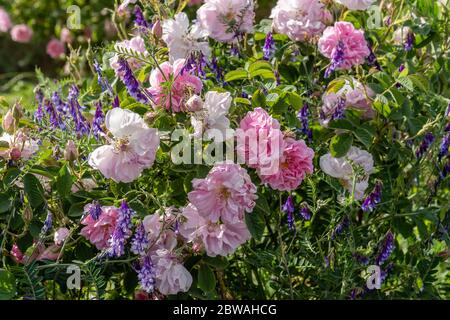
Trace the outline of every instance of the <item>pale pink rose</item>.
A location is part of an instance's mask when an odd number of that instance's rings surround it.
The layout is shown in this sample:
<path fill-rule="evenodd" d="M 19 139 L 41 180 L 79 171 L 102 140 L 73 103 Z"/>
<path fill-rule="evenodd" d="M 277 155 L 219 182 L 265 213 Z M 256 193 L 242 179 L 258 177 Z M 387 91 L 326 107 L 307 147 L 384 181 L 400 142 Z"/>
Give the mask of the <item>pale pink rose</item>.
<path fill-rule="evenodd" d="M 125 40 L 121 42 L 116 43 L 114 47 L 116 51 L 126 50 L 130 50 L 145 57 L 149 55 L 145 47 L 145 43 L 143 38 L 139 36 L 135 36 L 129 40 Z M 117 76 L 122 76 L 119 71 L 120 67 L 119 61 L 120 57 L 116 54 L 109 60 L 111 66 L 115 72 Z M 127 58 L 127 62 L 132 70 L 136 70 L 142 66 L 142 62 L 134 58 Z"/>
<path fill-rule="evenodd" d="M 339 21 L 332 27 L 327 27 L 323 33 L 322 37 L 319 39 L 318 46 L 320 52 L 327 58 L 332 59 L 336 56 L 339 56 L 339 63 L 336 69 L 350 69 L 352 66 L 364 63 L 365 59 L 370 53 L 367 43 L 365 39 L 363 30 L 359 30 L 354 28 L 353 24 L 349 22 Z M 342 52 L 343 53 L 339 55 L 335 53 L 341 48 Z"/>
<path fill-rule="evenodd" d="M 279 0 L 273 9 L 270 17 L 273 18 L 273 29 L 278 33 L 287 35 L 291 40 L 298 41 L 303 41 L 308 40 L 316 36 L 320 35 L 325 28 L 327 23 L 332 22 L 332 17 L 329 11 L 324 8 L 324 4 L 318 0 Z"/>
<path fill-rule="evenodd" d="M 69 235 L 70 233 L 70 232 L 67 228 L 63 227 L 61 228 L 59 228 L 54 234 L 54 241 L 55 245 L 62 246 L 65 241 Z"/>
<path fill-rule="evenodd" d="M 374 163 L 372 155 L 366 151 L 352 146 L 346 155 L 340 158 L 333 158 L 330 153 L 323 155 L 320 159 L 320 167 L 325 173 L 335 178 L 339 179 L 343 186 L 350 192 L 352 192 L 352 188 L 355 172 L 353 166 L 358 167 L 362 169 L 363 175 L 356 178 L 355 198 L 360 199 L 363 197 L 365 190 L 368 186 L 369 175 L 373 172 L 374 167 Z"/>
<path fill-rule="evenodd" d="M 24 255 L 20 249 L 17 245 L 18 244 L 14 244 L 11 249 L 10 254 L 13 260 L 17 263 L 23 263 L 24 261 Z"/>
<path fill-rule="evenodd" d="M 256 168 L 268 165 L 270 161 L 276 161 L 282 156 L 283 148 L 283 134 L 280 129 L 280 125 L 278 121 L 270 116 L 267 111 L 259 107 L 247 113 L 245 117 L 240 122 L 240 130 L 242 130 L 242 134 L 237 134 L 238 143 L 237 144 L 237 152 L 240 160 L 243 160 L 249 167 Z"/>
<path fill-rule="evenodd" d="M 60 57 L 65 54 L 65 49 L 64 44 L 60 41 L 56 39 L 53 39 L 48 42 L 46 50 L 47 54 L 54 59 L 56 59 Z"/>
<path fill-rule="evenodd" d="M 341 4 L 342 4 L 351 10 L 365 10 L 369 8 L 372 4 L 372 3 L 376 1 L 377 0 L 337 0 L 335 1 Z"/>
<path fill-rule="evenodd" d="M 0 7 L 0 32 L 6 32 L 12 27 L 12 23 L 10 19 L 9 14 L 3 9 L 5 8 Z"/>
<path fill-rule="evenodd" d="M 65 43 L 72 43 L 73 39 L 73 37 L 70 30 L 68 28 L 64 27 L 65 28 L 62 28 L 60 35 L 60 40 Z"/>
<path fill-rule="evenodd" d="M 255 15 L 254 8 L 254 0 L 206 0 L 204 4 L 197 10 L 197 19 L 199 22 L 202 29 L 206 30 L 211 38 L 221 42 L 232 42 L 242 33 L 252 33 Z"/>
<path fill-rule="evenodd" d="M 173 112 L 188 111 L 187 102 L 193 94 L 200 94 L 202 87 L 202 81 L 197 77 L 185 69 L 185 59 L 178 59 L 172 64 L 169 62 L 165 62 L 151 72 L 150 79 L 150 86 L 149 91 L 153 98 L 154 103 L 154 107 L 162 107 Z M 169 92 L 164 84 L 171 78 L 174 79 L 171 83 L 171 91 Z"/>
<path fill-rule="evenodd" d="M 21 43 L 29 43 L 33 35 L 33 31 L 31 28 L 24 24 L 20 24 L 13 27 L 10 32 L 11 37 L 13 41 Z"/>
<path fill-rule="evenodd" d="M 311 174 L 313 171 L 313 165 L 314 151 L 306 145 L 303 140 L 295 140 L 291 138 L 285 138 L 284 143 L 284 148 L 282 157 L 280 158 L 279 167 L 273 174 L 266 175 L 259 167 L 257 171 L 262 183 L 267 184 L 273 189 L 283 191 L 291 191 L 296 189 L 301 183 L 307 174 Z"/>
<path fill-rule="evenodd" d="M 203 106 L 203 102 L 200 96 L 194 94 L 187 102 L 186 105 L 189 111 L 198 111 L 202 110 Z"/>
<path fill-rule="evenodd" d="M 215 91 L 208 91 L 205 96 L 205 101 L 202 105 L 202 109 L 191 117 L 191 123 L 194 129 L 194 137 L 201 137 L 204 132 L 206 139 L 213 139 L 216 144 L 232 138 L 232 134 L 227 132 L 230 128 L 230 121 L 227 116 L 232 103 L 232 98 L 229 92 L 220 93 Z"/>
<path fill-rule="evenodd" d="M 200 215 L 216 223 L 220 219 L 224 222 L 235 223 L 244 219 L 244 212 L 252 212 L 257 198 L 256 191 L 256 187 L 252 182 L 246 170 L 241 167 L 237 164 L 224 162 L 215 165 L 204 179 L 194 179 L 192 182 L 194 190 L 188 193 L 189 200 L 198 210 Z"/>
<path fill-rule="evenodd" d="M 156 286 L 161 293 L 165 295 L 172 294 L 176 294 L 179 292 L 187 292 L 192 284 L 192 277 L 188 270 L 178 261 L 178 257 L 168 250 L 164 249 L 158 249 L 151 257 L 155 267 L 156 281 Z"/>
<path fill-rule="evenodd" d="M 144 121 L 138 114 L 131 111 L 119 108 L 113 108 L 106 113 L 105 122 L 106 127 L 115 139 L 107 145 L 102 146 L 94 150 L 89 156 L 88 162 L 91 167 L 100 171 L 106 178 L 110 178 L 117 182 L 131 182 L 138 178 L 143 170 L 152 166 L 154 162 L 157 150 L 159 146 L 159 137 L 156 129 L 148 127 Z"/>
<path fill-rule="evenodd" d="M 119 210 L 115 207 L 109 206 L 101 207 L 102 211 L 97 220 L 95 220 L 89 213 L 80 223 L 85 226 L 79 233 L 92 243 L 99 250 L 105 249 L 109 246 L 108 241 L 115 229 L 117 221 L 119 214 Z M 89 204 L 85 208 L 85 212 L 89 211 Z"/>
<path fill-rule="evenodd" d="M 372 102 L 371 100 L 375 95 L 374 91 L 369 87 L 360 83 L 356 79 L 352 79 L 352 84 L 349 80 L 345 79 L 345 85 L 336 92 L 325 93 L 322 98 L 322 102 L 320 122 L 323 126 L 327 126 L 335 113 L 340 111 L 338 109 L 341 103 L 344 110 L 350 108 L 362 111 L 362 116 L 367 119 L 371 119 L 376 115 L 375 111 L 372 107 Z"/>
<path fill-rule="evenodd" d="M 11 135 L 5 132 L 0 138 L 0 143 L 4 143 L 9 145 L 9 148 L 0 148 L 0 157 L 7 159 L 17 160 L 21 159 L 24 160 L 28 160 L 38 151 L 39 147 L 38 143 L 34 140 L 28 137 L 24 131 L 20 129 L 15 134 Z"/>
<path fill-rule="evenodd" d="M 251 237 L 247 227 L 244 221 L 239 221 L 233 224 L 227 223 L 215 223 L 208 220 L 199 214 L 197 208 L 191 204 L 182 209 L 183 223 L 180 225 L 179 232 L 189 242 L 191 242 L 198 247 L 199 240 L 202 244 L 206 251 L 207 255 L 213 257 L 219 255 L 226 256 L 233 253 L 238 247 L 246 242 Z"/>
<path fill-rule="evenodd" d="M 194 54 L 201 53 L 206 57 L 210 57 L 210 51 L 209 44 L 207 40 L 208 33 L 204 30 L 202 30 L 198 24 L 190 25 L 189 19 L 186 13 L 182 12 L 175 15 L 173 19 L 168 19 L 163 21 L 162 28 L 163 33 L 162 38 L 169 48 L 169 53 L 170 61 L 172 62 L 178 59 L 189 59 Z"/>

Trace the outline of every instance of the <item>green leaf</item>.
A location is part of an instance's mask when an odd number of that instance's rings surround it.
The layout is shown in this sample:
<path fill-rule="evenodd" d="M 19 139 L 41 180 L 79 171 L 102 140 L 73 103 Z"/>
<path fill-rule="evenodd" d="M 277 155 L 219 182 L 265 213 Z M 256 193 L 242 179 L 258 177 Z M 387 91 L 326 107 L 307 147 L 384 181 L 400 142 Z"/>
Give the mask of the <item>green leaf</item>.
<path fill-rule="evenodd" d="M 65 163 L 61 169 L 60 169 L 57 177 L 56 180 L 55 186 L 57 191 L 60 196 L 64 198 L 65 197 L 71 192 L 71 188 L 73 183 L 72 177 L 68 169 L 66 164 Z"/>
<path fill-rule="evenodd" d="M 10 272 L 6 270 L 2 269 L 0 269 L 0 300 L 8 300 L 14 297 L 16 293 L 16 281 L 14 275 Z"/>
<path fill-rule="evenodd" d="M 33 208 L 35 208 L 42 204 L 45 201 L 44 196 L 44 191 L 42 186 L 40 182 L 37 177 L 32 174 L 27 173 L 23 178 L 24 186 L 25 193 L 27 194 L 28 200 L 30 204 Z"/>
<path fill-rule="evenodd" d="M 344 134 L 336 135 L 331 139 L 330 146 L 331 155 L 336 158 L 339 158 L 345 156 L 349 150 L 352 145 L 353 141 L 353 136 L 350 134 L 346 133 Z"/>
<path fill-rule="evenodd" d="M 85 203 L 76 203 L 71 206 L 67 214 L 70 217 L 80 217 L 83 215 L 84 211 L 84 209 Z"/>
<path fill-rule="evenodd" d="M 259 61 L 254 62 L 249 66 L 248 71 L 253 78 L 252 74 L 253 75 L 256 71 L 261 70 L 267 70 L 271 72 L 273 75 L 272 65 L 267 61 L 263 60 L 259 60 Z"/>
<path fill-rule="evenodd" d="M 266 98 L 263 92 L 262 91 L 258 89 L 259 90 L 256 90 L 252 97 L 252 105 L 255 109 L 257 107 L 262 107 L 263 109 L 266 105 Z"/>
<path fill-rule="evenodd" d="M 411 79 L 407 77 L 399 77 L 397 80 L 398 84 L 399 83 L 405 88 L 410 91 L 414 91 L 414 87 L 413 83 Z"/>
<path fill-rule="evenodd" d="M 288 97 L 290 103 L 295 110 L 300 110 L 303 104 L 303 100 L 302 100 L 301 96 L 294 92 L 289 92 Z"/>
<path fill-rule="evenodd" d="M 208 265 L 204 264 L 202 264 L 199 269 L 198 276 L 198 287 L 204 291 L 205 292 L 210 292 L 214 290 L 216 285 L 216 279 L 214 273 Z"/>
<path fill-rule="evenodd" d="M 203 261 L 207 264 L 213 267 L 218 270 L 224 270 L 229 264 L 226 258 L 218 256 L 216 257 L 210 257 L 208 256 L 203 258 Z"/>
<path fill-rule="evenodd" d="M 355 137 L 369 149 L 372 144 L 375 134 L 375 129 L 369 125 L 368 124 L 364 124 L 356 129 L 354 132 Z"/>
<path fill-rule="evenodd" d="M 234 70 L 227 73 L 224 78 L 226 82 L 234 81 L 235 80 L 248 79 L 248 72 L 245 70 Z"/>
<path fill-rule="evenodd" d="M 9 195 L 7 194 L 0 194 L 0 213 L 8 212 L 10 209 L 12 205 L 12 201 Z"/>
<path fill-rule="evenodd" d="M 240 97 L 236 97 L 235 99 L 234 97 L 234 103 L 236 104 L 240 103 L 241 104 L 247 105 L 251 105 L 251 103 L 249 99 L 244 98 Z"/>

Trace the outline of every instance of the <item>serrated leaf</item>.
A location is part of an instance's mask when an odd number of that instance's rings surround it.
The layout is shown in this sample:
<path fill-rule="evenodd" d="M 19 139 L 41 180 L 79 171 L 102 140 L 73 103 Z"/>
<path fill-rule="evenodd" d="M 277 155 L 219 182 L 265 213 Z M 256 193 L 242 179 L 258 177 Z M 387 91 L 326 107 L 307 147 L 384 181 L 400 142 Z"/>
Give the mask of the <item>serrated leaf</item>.
<path fill-rule="evenodd" d="M 350 134 L 345 133 L 345 134 L 336 135 L 331 139 L 330 146 L 330 151 L 332 156 L 336 158 L 339 158 L 345 156 L 349 150 L 352 145 L 353 141 L 353 136 Z"/>

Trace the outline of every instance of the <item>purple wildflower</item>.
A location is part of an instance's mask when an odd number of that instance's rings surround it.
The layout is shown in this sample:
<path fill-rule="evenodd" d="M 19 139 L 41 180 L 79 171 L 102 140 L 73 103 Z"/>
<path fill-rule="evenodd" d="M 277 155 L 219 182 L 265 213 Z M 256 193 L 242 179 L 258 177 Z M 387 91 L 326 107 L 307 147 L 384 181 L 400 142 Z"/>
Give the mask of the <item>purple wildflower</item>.
<path fill-rule="evenodd" d="M 149 242 L 143 223 L 140 223 L 138 227 L 137 226 L 136 231 L 132 240 L 131 247 L 131 251 L 135 254 L 141 255 L 141 256 L 145 255 L 146 252 L 148 248 Z"/>
<path fill-rule="evenodd" d="M 237 57 L 239 57 L 240 53 L 238 46 L 234 44 L 231 44 L 230 51 L 230 55 Z"/>
<path fill-rule="evenodd" d="M 102 213 L 102 208 L 99 201 L 94 201 L 93 203 L 89 205 L 88 213 L 92 218 L 93 220 L 97 221 Z"/>
<path fill-rule="evenodd" d="M 62 100 L 58 92 L 55 91 L 52 95 L 52 101 L 55 106 L 57 111 L 64 114 L 67 110 L 67 106 Z"/>
<path fill-rule="evenodd" d="M 420 159 L 429 148 L 432 143 L 433 143 L 435 138 L 433 134 L 430 132 L 428 132 L 425 136 L 422 142 L 419 147 L 416 151 L 416 158 L 419 159 Z"/>
<path fill-rule="evenodd" d="M 384 240 L 379 252 L 378 256 L 377 256 L 375 261 L 376 265 L 382 265 L 389 257 L 393 251 L 395 247 L 394 244 L 394 237 L 393 232 L 389 231 Z"/>
<path fill-rule="evenodd" d="M 75 124 L 75 129 L 77 133 L 82 134 L 89 134 L 89 125 L 84 117 L 81 113 L 81 107 L 78 101 L 79 91 L 76 85 L 72 85 L 69 89 L 68 102 L 69 107 L 69 111 L 72 117 Z"/>
<path fill-rule="evenodd" d="M 153 292 L 154 291 L 155 281 L 155 270 L 151 259 L 150 256 L 145 256 L 142 260 L 142 264 L 140 269 L 138 272 L 138 278 L 140 283 L 141 289 L 149 293 Z"/>
<path fill-rule="evenodd" d="M 103 131 L 101 127 L 103 123 L 105 118 L 102 109 L 102 105 L 100 101 L 98 101 L 96 105 L 96 108 L 92 125 L 92 129 L 95 137 L 98 139 L 100 135 Z"/>
<path fill-rule="evenodd" d="M 218 65 L 218 62 L 216 57 L 213 57 L 209 66 L 210 69 L 212 70 L 216 77 L 216 80 L 221 83 L 225 84 L 224 80 L 224 76 L 222 68 Z"/>
<path fill-rule="evenodd" d="M 116 95 L 113 100 L 112 104 L 112 108 L 120 108 L 120 101 L 118 96 Z"/>
<path fill-rule="evenodd" d="M 381 201 L 381 194 L 382 188 L 381 183 L 377 182 L 372 192 L 365 198 L 361 207 L 361 209 L 365 212 L 372 211 L 375 209 L 376 205 L 380 203 Z"/>
<path fill-rule="evenodd" d="M 126 60 L 121 58 L 118 62 L 119 66 L 119 74 L 121 74 L 121 79 L 128 91 L 131 96 L 137 101 L 143 103 L 148 103 L 148 99 L 146 95 L 141 91 L 140 84 L 134 75 Z"/>
<path fill-rule="evenodd" d="M 309 127 L 309 118 L 308 120 L 309 112 L 309 105 L 305 103 L 298 113 L 297 116 L 297 117 L 300 121 L 302 125 L 301 132 L 307 136 L 309 141 L 311 142 L 312 140 L 312 131 Z"/>
<path fill-rule="evenodd" d="M 275 69 L 274 74 L 276 80 L 276 84 L 278 87 L 281 83 L 281 80 L 280 75 L 277 69 L 276 71 Z"/>
<path fill-rule="evenodd" d="M 374 67 L 378 70 L 380 71 L 382 70 L 381 66 L 378 61 L 376 56 L 373 51 L 371 45 L 368 46 L 370 52 L 369 56 L 367 58 L 369 66 L 373 66 Z"/>
<path fill-rule="evenodd" d="M 304 204 L 300 210 L 300 216 L 305 220 L 310 220 L 311 218 L 311 212 L 307 206 L 305 205 Z"/>
<path fill-rule="evenodd" d="M 331 238 L 333 240 L 339 235 L 343 233 L 346 228 L 350 225 L 350 221 L 349 221 L 348 217 L 344 217 L 344 218 L 335 228 L 332 233 Z"/>
<path fill-rule="evenodd" d="M 36 120 L 39 122 L 41 122 L 44 116 L 43 107 L 43 100 L 44 98 L 41 89 L 37 89 L 36 92 L 36 99 L 38 102 L 38 106 L 36 111 L 34 115 Z"/>
<path fill-rule="evenodd" d="M 353 253 L 353 256 L 355 260 L 359 263 L 363 265 L 367 265 L 369 262 L 369 258 L 361 254 L 357 253 Z"/>
<path fill-rule="evenodd" d="M 97 73 L 98 83 L 103 91 L 106 91 L 106 89 L 111 96 L 112 94 L 112 90 L 111 86 L 108 81 L 106 77 L 104 77 L 102 68 L 100 64 L 99 64 L 97 60 L 94 60 L 93 66 L 96 73 Z"/>
<path fill-rule="evenodd" d="M 52 102 L 48 100 L 46 100 L 45 103 L 45 110 L 46 112 L 49 116 L 50 123 L 53 128 L 59 128 L 64 129 L 65 127 L 64 123 L 62 122 L 60 117 L 57 112 Z"/>
<path fill-rule="evenodd" d="M 295 230 L 295 223 L 293 215 L 294 211 L 295 210 L 293 201 L 292 196 L 289 196 L 286 201 L 282 207 L 282 209 L 287 215 L 288 226 L 290 230 Z"/>
<path fill-rule="evenodd" d="M 333 114 L 331 116 L 331 120 L 341 119 L 344 118 L 345 104 L 346 102 L 344 98 L 339 96 L 338 101 Z"/>
<path fill-rule="evenodd" d="M 450 146 L 450 133 L 447 133 L 442 139 L 442 140 L 439 153 L 438 156 L 439 160 L 440 160 L 448 154 L 448 150 Z"/>
<path fill-rule="evenodd" d="M 445 117 L 449 117 L 450 115 L 450 103 L 449 103 L 445 112 Z"/>
<path fill-rule="evenodd" d="M 49 211 L 48 210 L 46 218 L 44 222 L 44 224 L 41 230 L 41 234 L 42 236 L 48 233 L 49 230 L 51 229 L 53 221 L 52 213 Z"/>
<path fill-rule="evenodd" d="M 338 69 L 343 61 L 344 57 L 344 49 L 345 49 L 343 41 L 339 41 L 332 55 L 331 63 L 330 66 L 326 69 L 325 74 L 325 78 L 327 78 L 337 69 Z"/>
<path fill-rule="evenodd" d="M 196 54 L 191 54 L 184 67 L 182 72 L 187 71 L 189 71 L 198 76 L 205 79 L 206 75 L 205 70 L 204 70 L 207 65 L 207 63 L 203 53 L 199 52 Z"/>
<path fill-rule="evenodd" d="M 151 24 L 146 20 L 140 7 L 139 6 L 135 6 L 135 8 L 134 12 L 135 18 L 134 22 L 137 27 L 142 31 L 146 29 L 147 29 L 151 28 Z"/>
<path fill-rule="evenodd" d="M 444 129 L 444 132 L 450 132 L 450 122 L 449 122 Z"/>
<path fill-rule="evenodd" d="M 125 200 L 123 200 L 121 206 L 119 209 L 119 215 L 115 229 L 109 240 L 110 246 L 108 252 L 110 257 L 119 257 L 124 254 L 125 244 L 127 240 L 132 234 L 131 227 L 132 229 L 132 224 L 131 220 L 135 213 L 135 211 L 130 208 Z"/>
<path fill-rule="evenodd" d="M 266 36 L 265 41 L 263 48 L 263 59 L 268 61 L 269 60 L 273 57 L 275 50 L 275 44 L 273 39 L 272 32 L 268 32 Z"/>
<path fill-rule="evenodd" d="M 404 45 L 404 50 L 407 51 L 411 51 L 413 48 L 415 40 L 415 36 L 413 32 L 411 31 L 412 32 L 408 32 L 406 41 Z"/>

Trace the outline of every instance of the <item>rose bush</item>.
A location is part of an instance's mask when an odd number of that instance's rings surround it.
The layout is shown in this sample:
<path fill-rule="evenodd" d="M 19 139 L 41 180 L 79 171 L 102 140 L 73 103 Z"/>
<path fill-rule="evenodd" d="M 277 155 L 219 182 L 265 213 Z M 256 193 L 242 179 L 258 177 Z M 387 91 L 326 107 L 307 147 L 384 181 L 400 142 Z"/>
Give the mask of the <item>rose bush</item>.
<path fill-rule="evenodd" d="M 99 30 L 96 46 L 77 44 L 71 31 L 61 21 L 59 32 L 46 34 L 49 44 L 33 42 L 49 30 L 36 24 L 16 21 L 21 3 L 0 8 L 0 33 L 11 32 L 11 39 L 69 63 L 62 78 L 53 78 L 38 70 L 33 103 L 19 96 L 1 100 L 3 112 L 0 142 L 0 243 L 2 255 L 0 274 L 0 298 L 9 299 L 272 299 L 335 299 L 448 298 L 450 132 L 450 13 L 445 1 L 349 1 L 289 0 L 267 1 L 239 0 L 207 0 L 203 1 L 124 1 L 114 8 L 103 2 L 89 17 L 96 22 L 100 11 L 105 21 L 113 21 L 119 33 L 108 40 Z M 67 270 L 74 266 L 81 270 L 81 288 L 72 288 Z M 368 266 L 379 267 L 381 287 L 375 290 L 370 284 Z"/>

